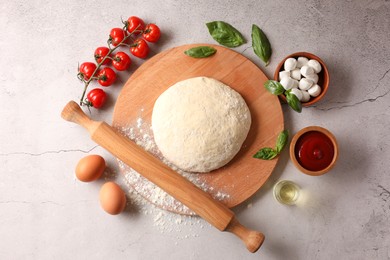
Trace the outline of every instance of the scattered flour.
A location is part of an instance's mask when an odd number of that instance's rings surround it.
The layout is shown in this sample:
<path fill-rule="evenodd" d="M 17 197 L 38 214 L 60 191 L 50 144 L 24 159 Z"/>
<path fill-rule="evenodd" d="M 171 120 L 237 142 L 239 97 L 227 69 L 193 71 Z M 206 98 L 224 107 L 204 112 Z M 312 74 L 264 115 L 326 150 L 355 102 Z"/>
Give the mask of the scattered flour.
<path fill-rule="evenodd" d="M 162 234 L 171 233 L 175 234 L 177 239 L 180 240 L 190 238 L 194 238 L 198 237 L 199 228 L 202 229 L 206 226 L 211 226 L 206 221 L 199 217 L 195 215 L 185 215 L 173 213 L 162 209 L 152 204 L 134 190 L 130 188 L 129 192 L 127 193 L 128 199 L 128 207 L 130 211 L 135 211 L 144 215 L 150 217 L 153 222 L 153 226 Z M 179 242 L 175 242 L 175 246 L 179 244 Z M 181 231 L 186 230 L 186 233 Z"/>

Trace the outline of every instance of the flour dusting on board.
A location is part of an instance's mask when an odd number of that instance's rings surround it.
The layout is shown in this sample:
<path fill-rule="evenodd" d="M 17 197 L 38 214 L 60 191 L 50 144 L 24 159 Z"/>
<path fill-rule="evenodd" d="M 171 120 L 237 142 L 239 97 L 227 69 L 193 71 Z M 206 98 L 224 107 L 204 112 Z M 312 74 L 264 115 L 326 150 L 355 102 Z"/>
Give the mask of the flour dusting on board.
<path fill-rule="evenodd" d="M 131 187 L 127 194 L 128 198 L 128 207 L 131 211 L 135 210 L 139 212 L 152 219 L 154 228 L 155 226 L 161 234 L 172 233 L 176 236 L 177 240 L 174 245 L 178 245 L 179 241 L 182 239 L 198 237 L 199 235 L 199 228 L 202 229 L 205 227 L 211 227 L 209 223 L 206 222 L 201 218 L 197 216 L 176 214 L 162 209 L 152 204 L 133 189 Z"/>
<path fill-rule="evenodd" d="M 141 109 L 139 115 L 133 123 L 126 127 L 123 127 L 119 129 L 123 134 L 150 153 L 158 158 L 174 170 L 179 173 L 200 188 L 209 193 L 216 199 L 220 201 L 229 198 L 229 194 L 227 194 L 223 191 L 215 191 L 213 187 L 201 180 L 200 175 L 198 174 L 190 173 L 182 171 L 167 161 L 162 155 L 154 141 L 152 128 L 151 125 L 143 120 L 142 115 L 143 109 Z M 193 211 L 178 201 L 154 184 L 145 178 L 126 164 L 119 160 L 119 167 L 124 174 L 125 179 L 128 185 L 136 192 L 149 201 L 163 209 L 189 215 L 196 215 Z"/>

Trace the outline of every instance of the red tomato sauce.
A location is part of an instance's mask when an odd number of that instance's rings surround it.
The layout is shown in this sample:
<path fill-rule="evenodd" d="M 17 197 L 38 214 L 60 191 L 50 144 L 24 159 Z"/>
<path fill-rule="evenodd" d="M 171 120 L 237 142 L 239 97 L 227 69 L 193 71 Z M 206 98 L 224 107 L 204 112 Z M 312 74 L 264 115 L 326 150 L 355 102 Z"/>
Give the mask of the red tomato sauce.
<path fill-rule="evenodd" d="M 298 140 L 295 147 L 295 155 L 300 165 L 306 169 L 312 171 L 319 171 L 324 169 L 329 166 L 333 159 L 334 155 L 334 147 L 332 141 L 324 134 L 320 132 L 316 131 L 311 131 L 302 135 Z"/>

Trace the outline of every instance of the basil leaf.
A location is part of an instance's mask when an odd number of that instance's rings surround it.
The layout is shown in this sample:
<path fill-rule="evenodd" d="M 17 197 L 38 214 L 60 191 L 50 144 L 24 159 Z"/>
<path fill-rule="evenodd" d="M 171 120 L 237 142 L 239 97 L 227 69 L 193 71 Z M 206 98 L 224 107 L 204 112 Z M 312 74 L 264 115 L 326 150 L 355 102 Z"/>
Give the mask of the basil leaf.
<path fill-rule="evenodd" d="M 252 157 L 255 158 L 265 160 L 270 160 L 276 157 L 278 154 L 275 150 L 269 147 L 266 147 L 261 149 Z"/>
<path fill-rule="evenodd" d="M 203 58 L 208 57 L 216 53 L 217 50 L 215 48 L 207 46 L 200 46 L 196 47 L 193 47 L 183 52 L 188 56 L 196 58 Z"/>
<path fill-rule="evenodd" d="M 255 54 L 264 62 L 266 67 L 269 63 L 269 60 L 271 56 L 272 52 L 271 46 L 269 41 L 267 37 L 264 33 L 259 27 L 254 24 L 252 26 L 252 35 L 251 33 L 252 41 L 252 46 Z"/>
<path fill-rule="evenodd" d="M 284 130 L 278 135 L 276 143 L 276 148 L 274 149 L 267 147 L 261 149 L 252 157 L 265 160 L 270 160 L 275 158 L 275 157 L 279 155 L 282 150 L 286 145 L 288 140 L 288 130 Z"/>
<path fill-rule="evenodd" d="M 245 40 L 240 32 L 228 23 L 221 21 L 212 21 L 214 22 L 205 23 L 208 28 L 210 34 L 214 39 L 215 40 L 222 45 L 228 47 L 237 47 L 245 43 Z"/>
<path fill-rule="evenodd" d="M 299 113 L 302 111 L 302 105 L 298 98 L 293 94 L 288 91 L 285 92 L 287 102 L 290 107 L 294 110 Z"/>
<path fill-rule="evenodd" d="M 283 130 L 278 136 L 276 143 L 276 152 L 279 154 L 286 145 L 288 140 L 288 130 Z"/>
<path fill-rule="evenodd" d="M 278 95 L 283 94 L 283 93 L 285 90 L 281 84 L 277 81 L 273 80 L 268 80 L 264 83 L 264 87 L 271 93 L 275 95 Z"/>

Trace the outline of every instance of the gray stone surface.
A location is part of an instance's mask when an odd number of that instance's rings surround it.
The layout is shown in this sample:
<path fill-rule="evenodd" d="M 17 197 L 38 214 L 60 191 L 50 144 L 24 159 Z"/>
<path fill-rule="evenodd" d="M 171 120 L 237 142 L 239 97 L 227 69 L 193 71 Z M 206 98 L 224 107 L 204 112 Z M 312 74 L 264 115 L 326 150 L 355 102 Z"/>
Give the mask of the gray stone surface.
<path fill-rule="evenodd" d="M 0 114 L 2 119 L 0 125 L 0 230 L 1 236 L 0 259 L 354 259 L 390 259 L 390 142 L 389 138 L 390 118 L 390 0 L 356 1 L 172 1 L 72 1 L 0 1 L 0 36 Z M 126 213 L 115 217 L 105 214 L 100 208 L 98 201 L 99 188 L 105 180 L 117 180 L 126 191 L 130 189 L 123 181 L 114 158 L 91 141 L 86 132 L 79 127 L 62 120 L 59 115 L 66 102 L 80 97 L 82 86 L 76 78 L 77 64 L 91 59 L 96 46 L 104 45 L 110 28 L 120 26 L 120 19 L 135 15 L 157 23 L 164 33 L 159 44 L 153 46 L 153 54 L 178 45 L 198 42 L 213 43 L 204 24 L 213 20 L 223 20 L 232 24 L 250 40 L 250 30 L 252 23 L 259 25 L 268 35 L 273 47 L 273 55 L 269 66 L 265 67 L 246 45 L 236 49 L 254 62 L 271 78 L 277 64 L 284 56 L 297 51 L 308 51 L 316 54 L 327 63 L 331 78 L 330 90 L 322 102 L 298 114 L 283 106 L 286 127 L 293 133 L 308 125 L 319 125 L 327 128 L 336 135 L 340 146 L 340 155 L 338 163 L 332 172 L 319 178 L 302 175 L 293 165 L 285 150 L 269 182 L 253 197 L 234 210 L 243 224 L 264 232 L 267 241 L 255 255 L 249 254 L 239 240 L 229 234 L 219 232 L 199 218 L 187 219 L 161 212 L 148 205 L 138 206 L 128 205 Z M 95 183 L 87 184 L 77 182 L 72 171 L 80 158 L 91 153 L 101 154 L 107 159 L 108 169 L 103 179 Z M 299 183 L 305 194 L 305 202 L 295 207 L 281 206 L 272 198 L 271 187 L 278 179 L 289 179 Z M 111 122 L 115 100 L 130 73 L 121 73 L 119 80 L 110 90 L 111 96 L 104 110 L 92 112 L 92 118 Z M 133 70 L 142 63 L 134 58 Z"/>

